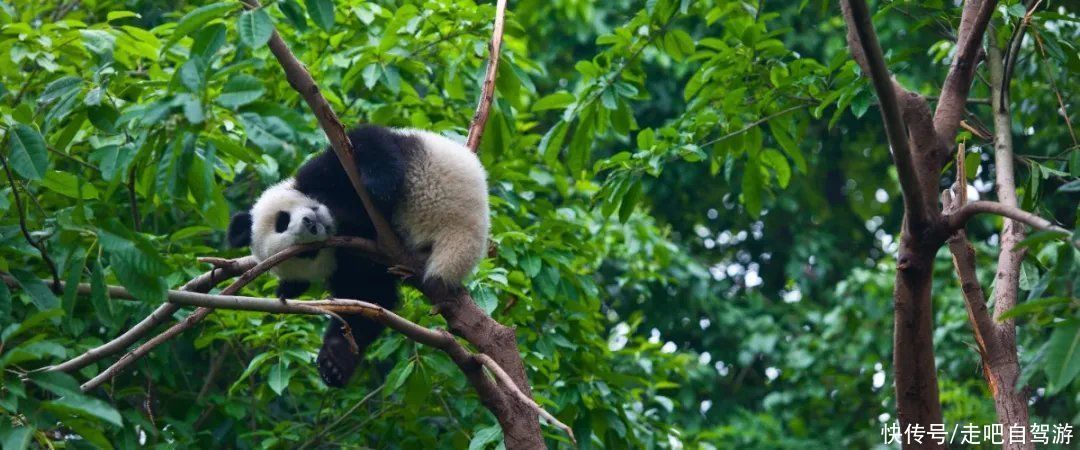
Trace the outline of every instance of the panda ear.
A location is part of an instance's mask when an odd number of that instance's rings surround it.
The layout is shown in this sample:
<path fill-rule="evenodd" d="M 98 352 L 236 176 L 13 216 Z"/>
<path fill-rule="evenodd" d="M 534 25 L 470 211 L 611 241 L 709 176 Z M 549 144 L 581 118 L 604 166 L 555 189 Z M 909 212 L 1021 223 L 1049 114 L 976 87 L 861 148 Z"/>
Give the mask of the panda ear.
<path fill-rule="evenodd" d="M 248 212 L 241 212 L 234 215 L 230 222 L 227 234 L 227 238 L 228 242 L 231 247 L 242 247 L 251 245 L 252 235 L 252 215 Z"/>

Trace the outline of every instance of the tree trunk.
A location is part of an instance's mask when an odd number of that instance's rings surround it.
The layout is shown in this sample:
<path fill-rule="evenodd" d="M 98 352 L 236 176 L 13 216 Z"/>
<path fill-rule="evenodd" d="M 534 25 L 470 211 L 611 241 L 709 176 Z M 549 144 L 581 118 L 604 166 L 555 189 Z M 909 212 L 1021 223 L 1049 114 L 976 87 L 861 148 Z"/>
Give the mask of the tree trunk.
<path fill-rule="evenodd" d="M 894 350 L 893 359 L 898 419 L 902 430 L 909 425 L 917 424 L 928 430 L 931 424 L 943 424 L 939 398 L 933 344 L 932 271 L 934 248 L 919 248 L 914 233 L 907 230 L 901 240 L 901 257 L 898 262 L 894 293 Z M 946 448 L 929 439 L 924 439 L 922 444 L 915 443 L 905 444 L 903 448 L 930 449 Z"/>

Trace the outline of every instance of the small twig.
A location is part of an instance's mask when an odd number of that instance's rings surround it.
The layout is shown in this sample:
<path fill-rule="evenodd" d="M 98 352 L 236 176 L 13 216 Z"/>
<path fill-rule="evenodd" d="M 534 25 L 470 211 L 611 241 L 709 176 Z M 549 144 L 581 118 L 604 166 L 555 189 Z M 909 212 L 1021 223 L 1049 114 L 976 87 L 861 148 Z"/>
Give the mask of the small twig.
<path fill-rule="evenodd" d="M 25 240 L 39 252 L 43 260 L 46 264 L 51 274 L 52 280 L 51 286 L 54 292 L 59 292 L 60 286 L 60 276 L 56 265 L 49 255 L 42 239 L 35 240 L 31 235 L 28 228 L 25 210 L 12 172 L 5 157 L 0 154 L 0 161 L 7 176 L 8 182 L 11 187 L 19 220 L 19 224 L 20 230 Z M 3 147 L 3 143 L 8 139 L 6 134 L 4 141 L 0 143 L 0 147 Z M 31 194 L 27 191 L 28 196 Z"/>
<path fill-rule="evenodd" d="M 808 103 L 792 106 L 777 112 L 773 113 L 748 124 L 741 128 L 701 144 L 698 146 L 703 148 L 725 140 L 748 131 L 758 126 L 766 123 L 773 119 L 791 112 L 808 107 L 811 104 Z"/>
<path fill-rule="evenodd" d="M 1044 46 L 1038 30 L 1034 29 L 1032 35 L 1035 39 L 1037 46 L 1039 56 L 1043 63 L 1044 71 L 1058 102 L 1060 109 L 1060 113 L 1064 120 L 1071 139 L 1074 146 L 1078 145 L 1078 140 L 1069 118 L 1069 114 L 1053 73 L 1051 70 L 1046 58 Z"/>
<path fill-rule="evenodd" d="M 504 23 L 506 0 L 497 0 L 492 37 L 489 47 L 490 56 L 485 75 L 477 108 L 469 128 L 466 146 L 476 153 L 490 114 L 490 109 L 495 93 L 495 81 L 499 63 Z"/>
<path fill-rule="evenodd" d="M 384 389 L 387 384 L 384 383 L 367 394 L 359 401 L 339 416 L 336 420 L 325 427 L 314 436 L 299 447 L 300 450 L 307 448 L 316 443 L 331 430 L 346 418 L 351 416 L 356 410 Z"/>
<path fill-rule="evenodd" d="M 550 423 L 564 431 L 568 436 L 572 443 L 577 444 L 576 439 L 571 428 L 554 417 L 532 399 L 521 391 L 506 372 L 493 360 L 488 356 L 482 353 L 475 355 L 475 358 L 481 362 L 484 367 L 488 369 L 498 381 L 501 386 L 512 394 L 520 401 L 532 408 L 538 414 Z"/>

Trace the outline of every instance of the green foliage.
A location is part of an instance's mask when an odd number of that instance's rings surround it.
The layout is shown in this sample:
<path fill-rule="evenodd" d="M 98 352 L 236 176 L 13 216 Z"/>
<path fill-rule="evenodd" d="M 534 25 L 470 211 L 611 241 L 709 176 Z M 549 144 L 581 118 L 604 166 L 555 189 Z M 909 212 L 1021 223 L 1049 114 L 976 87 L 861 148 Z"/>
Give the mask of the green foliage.
<path fill-rule="evenodd" d="M 524 0 L 510 3 L 494 103 L 480 152 L 491 186 L 493 256 L 482 263 L 467 285 L 482 309 L 515 329 L 536 400 L 575 430 L 581 448 L 867 448 L 881 444 L 880 423 L 896 418 L 891 375 L 891 297 L 901 198 L 871 91 L 847 53 L 835 2 Z M 13 276 L 12 288 L 0 282 L 0 438 L 2 447 L 279 447 L 502 448 L 502 432 L 448 357 L 388 332 L 369 350 L 355 380 L 344 390 L 325 389 L 312 363 L 321 341 L 322 319 L 220 311 L 96 391 L 81 393 L 77 384 L 101 372 L 113 358 L 70 374 L 30 373 L 107 342 L 150 313 L 171 289 L 204 271 L 199 256 L 240 256 L 222 242 L 230 213 L 247 207 L 257 192 L 292 172 L 327 142 L 265 45 L 275 27 L 345 122 L 426 128 L 463 140 L 479 93 L 495 5 L 467 0 L 279 0 L 248 11 L 237 1 L 170 4 L 159 2 L 4 2 L 0 4 L 0 163 L 0 270 Z M 1080 152 L 1059 104 L 1079 75 L 1077 10 L 1032 14 L 1031 29 L 1042 42 L 1025 41 L 1012 86 L 1019 193 L 1024 207 L 1075 229 Z M 1077 326 L 1080 319 L 1079 252 L 1054 234 L 1034 233 L 1025 242 L 1021 303 L 1005 316 L 1017 319 L 1024 383 L 1033 393 L 1032 416 L 1045 424 L 1079 420 Z M 947 252 L 935 261 L 935 336 L 947 422 L 990 423 L 994 413 Z M 875 20 L 891 66 L 905 85 L 934 97 L 954 44 L 935 30 L 958 21 L 958 9 L 948 2 L 885 2 Z M 991 291 L 1000 220 L 986 217 L 970 224 L 985 290 Z M 992 196 L 992 145 L 966 133 L 968 177 L 982 196 Z M 446 327 L 416 292 L 407 289 L 401 314 L 427 327 Z M 1023 16 L 1011 0 L 993 18 L 1004 39 Z M 53 293 L 44 282 L 54 276 L 36 247 L 44 248 L 62 280 L 90 284 Z M 265 276 L 245 289 L 244 295 L 270 296 L 276 282 Z M 139 300 L 110 299 L 108 285 L 126 286 Z M 544 427 L 552 448 L 571 447 L 560 431 Z M 973 114 L 990 124 L 988 105 L 971 104 Z M 978 82 L 971 96 L 990 96 Z"/>

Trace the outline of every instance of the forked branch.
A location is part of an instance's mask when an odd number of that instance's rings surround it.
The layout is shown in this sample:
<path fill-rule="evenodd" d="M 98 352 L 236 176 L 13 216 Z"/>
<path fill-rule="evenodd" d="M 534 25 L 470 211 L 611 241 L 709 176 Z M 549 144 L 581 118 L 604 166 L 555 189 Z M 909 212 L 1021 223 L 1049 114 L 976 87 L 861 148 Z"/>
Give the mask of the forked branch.
<path fill-rule="evenodd" d="M 849 46 L 856 60 L 862 62 L 864 67 L 868 72 L 878 98 L 888 140 L 900 182 L 908 219 L 914 228 L 918 228 L 929 219 L 927 207 L 913 160 L 910 143 L 906 134 L 907 129 L 902 115 L 895 84 L 886 65 L 882 51 L 872 24 L 868 8 L 864 0 L 841 0 L 841 7 L 848 29 Z"/>

